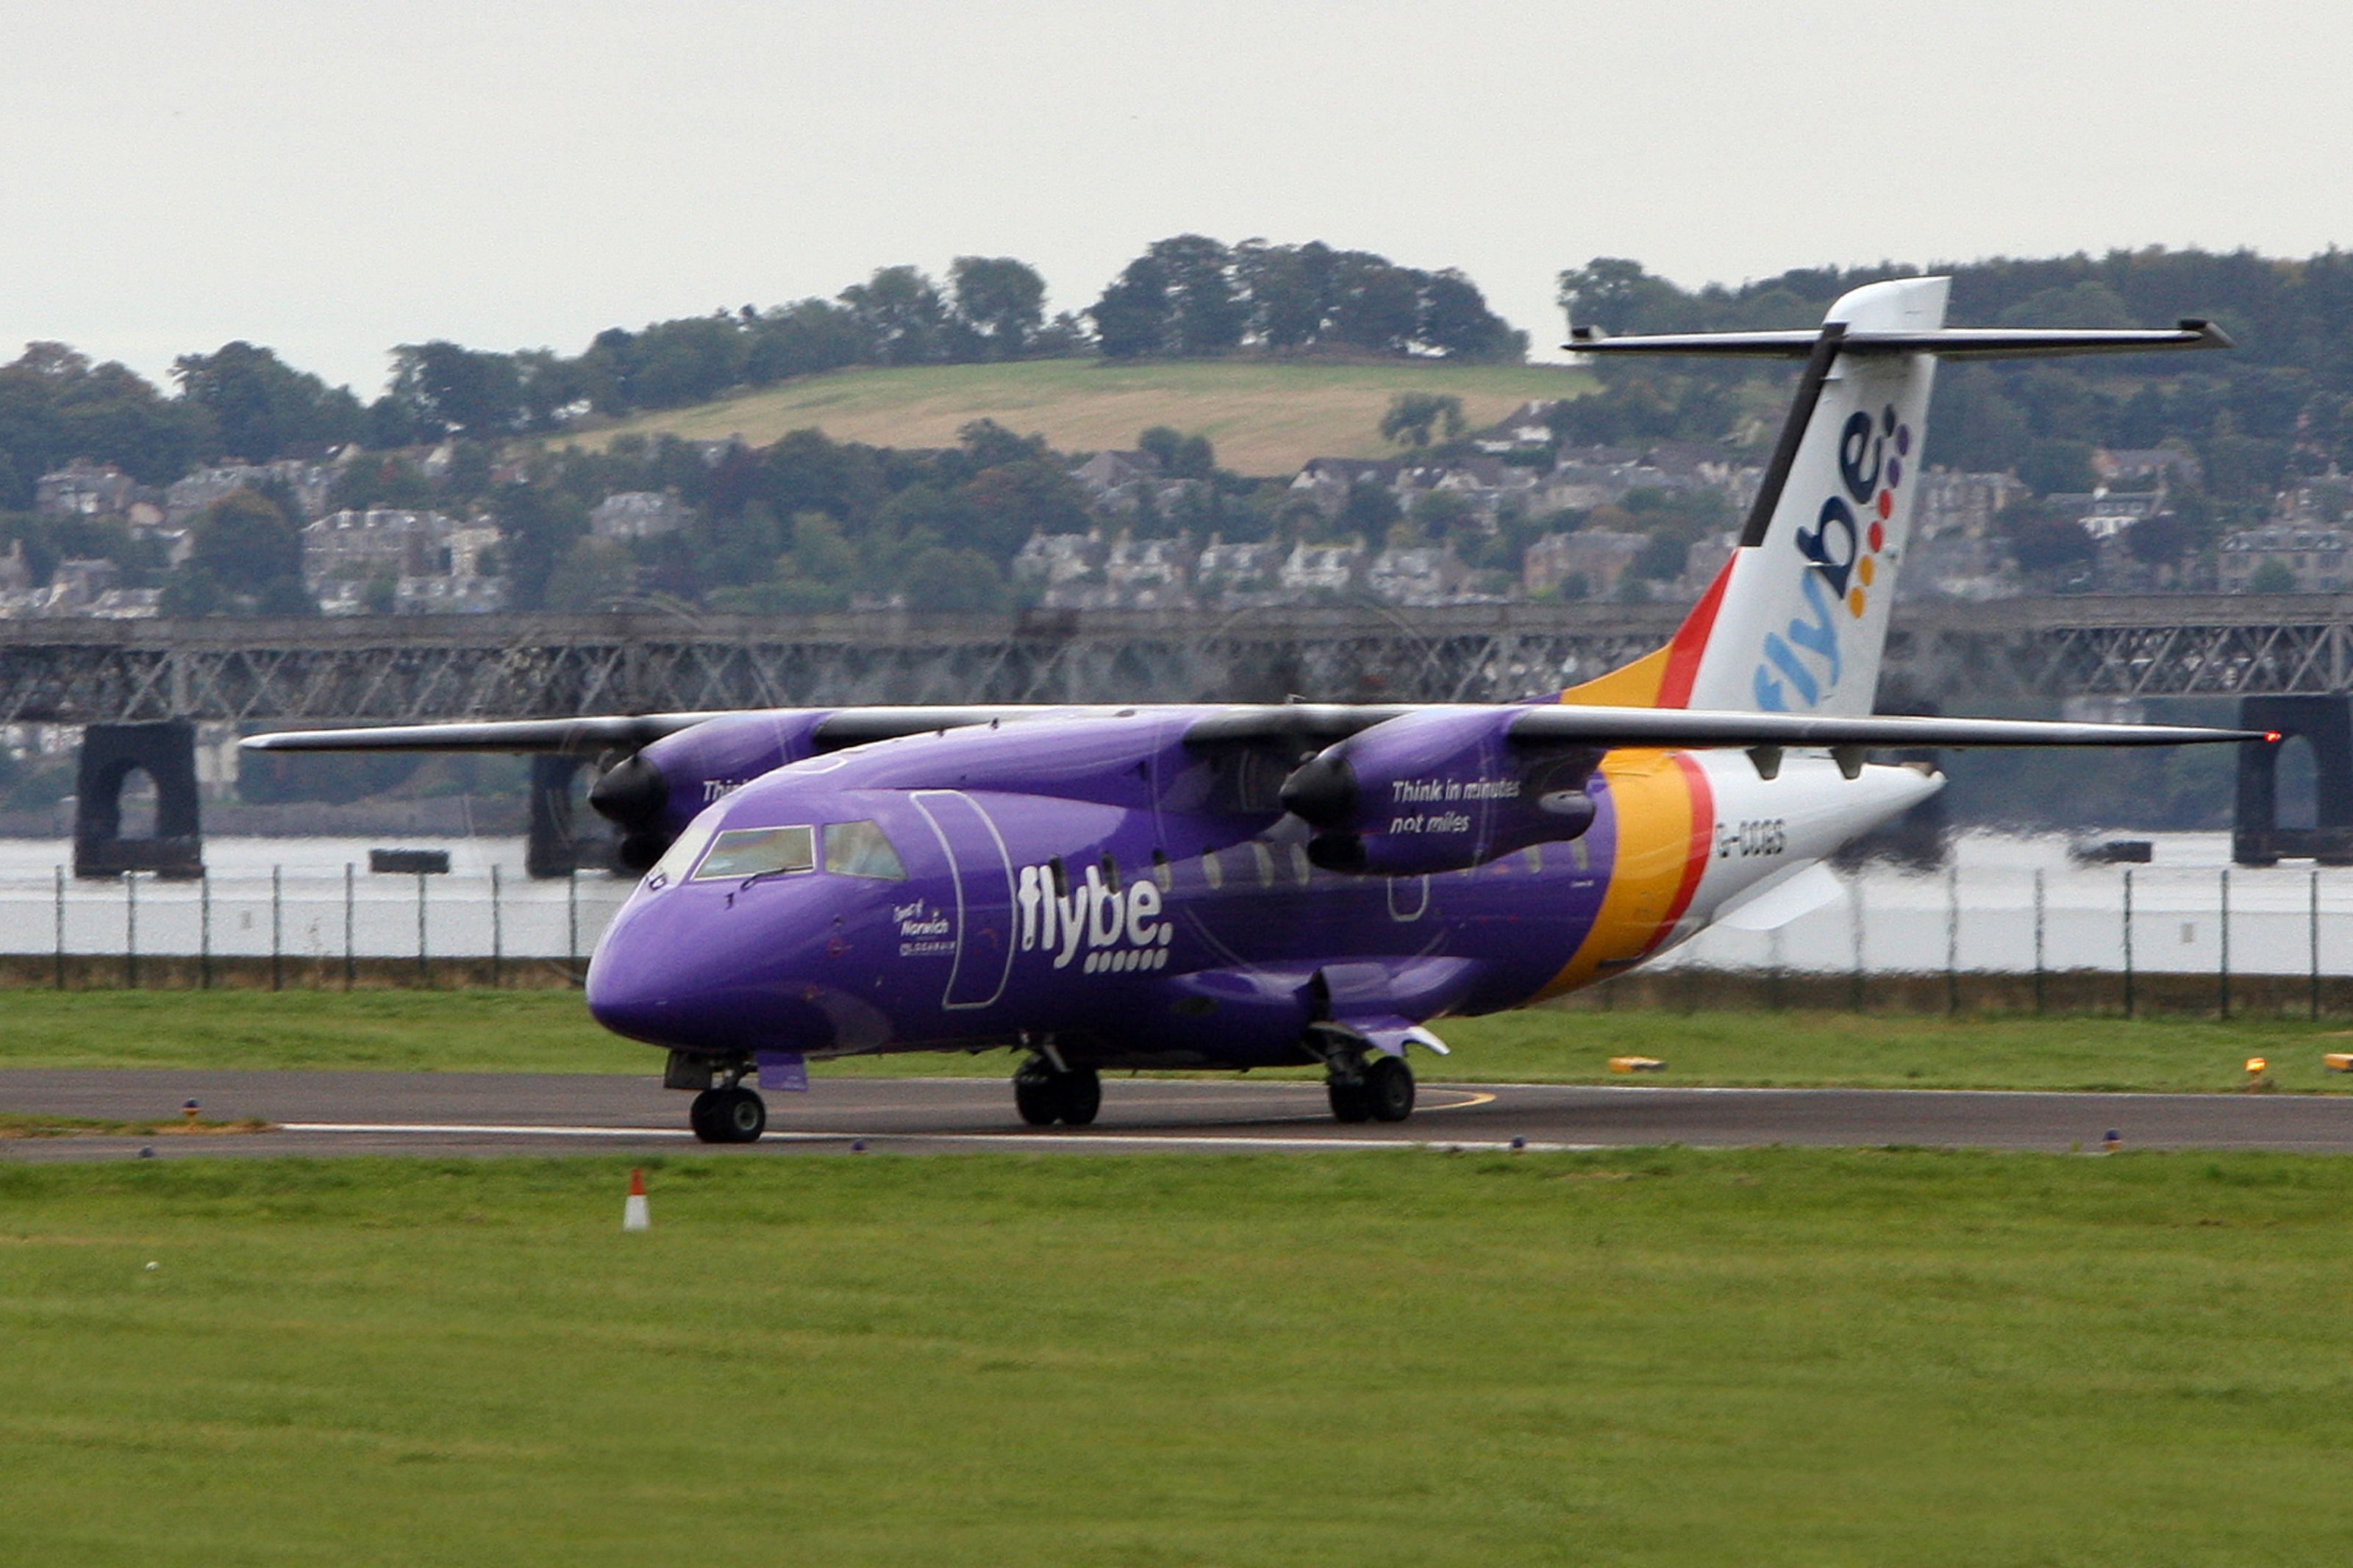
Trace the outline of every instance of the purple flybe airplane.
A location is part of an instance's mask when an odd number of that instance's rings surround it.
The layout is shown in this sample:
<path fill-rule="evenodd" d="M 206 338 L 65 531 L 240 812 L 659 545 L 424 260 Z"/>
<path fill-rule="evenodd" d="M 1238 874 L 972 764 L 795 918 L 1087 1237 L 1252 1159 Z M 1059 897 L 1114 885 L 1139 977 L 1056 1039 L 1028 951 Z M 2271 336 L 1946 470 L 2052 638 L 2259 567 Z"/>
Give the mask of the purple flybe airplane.
<path fill-rule="evenodd" d="M 1612 339 L 1577 334 L 1577 352 L 1771 355 L 1804 362 L 1793 405 L 1736 552 L 1666 647 L 1573 689 L 1507 704 L 873 708 L 675 714 L 281 733 L 244 742 L 264 750 L 629 751 L 591 792 L 642 878 L 594 952 L 586 1000 L 606 1027 L 668 1052 L 666 1085 L 694 1092 L 691 1125 L 707 1142 L 757 1140 L 767 1118 L 757 1086 L 804 1087 L 807 1059 L 884 1052 L 1016 1049 L 1015 1107 L 1033 1125 L 1092 1121 L 1103 1069 L 1322 1066 L 1337 1119 L 1403 1121 L 1416 1102 L 1409 1048 L 1446 1051 L 1430 1023 L 1523 1005 L 1613 977 L 1721 920 L 1765 930 L 1819 906 L 1835 892 L 1826 858 L 1941 787 L 1933 768 L 1867 761 L 1873 748 L 2150 744 L 2267 739 L 2228 730 L 1873 716 L 1874 688 L 1921 471 L 1925 420 L 1937 360 L 2228 347 L 2207 322 L 2156 331 L 1946 330 L 1947 279 L 1873 283 L 1836 301 L 1820 330 Z"/>

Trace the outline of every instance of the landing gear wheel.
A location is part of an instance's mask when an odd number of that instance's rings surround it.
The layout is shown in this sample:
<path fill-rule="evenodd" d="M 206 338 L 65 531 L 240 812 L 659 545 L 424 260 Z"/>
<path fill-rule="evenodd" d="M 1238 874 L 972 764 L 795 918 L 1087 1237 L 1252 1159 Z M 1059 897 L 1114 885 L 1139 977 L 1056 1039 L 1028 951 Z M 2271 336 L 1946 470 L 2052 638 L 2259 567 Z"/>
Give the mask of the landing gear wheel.
<path fill-rule="evenodd" d="M 1016 1072 L 1014 1085 L 1017 1108 L 1024 1122 L 1035 1126 L 1048 1126 L 1059 1121 L 1073 1126 L 1088 1125 L 1096 1118 L 1101 1103 L 1100 1075 L 1094 1068 L 1081 1068 L 1060 1073 L 1043 1060 L 1031 1060 Z"/>
<path fill-rule="evenodd" d="M 1370 1120 L 1385 1122 L 1402 1122 L 1410 1115 L 1416 1101 L 1415 1079 L 1407 1062 L 1401 1058 L 1383 1056 L 1368 1065 L 1363 1077 L 1363 1090 Z"/>
<path fill-rule="evenodd" d="M 766 1113 L 764 1100 L 754 1090 L 740 1088 L 707 1089 L 697 1096 L 690 1113 L 690 1124 L 700 1141 L 716 1143 L 747 1143 L 756 1141 L 765 1131 Z"/>
<path fill-rule="evenodd" d="M 765 1102 L 756 1091 L 740 1087 L 727 1091 L 715 1117 L 727 1142 L 747 1143 L 759 1140 L 765 1131 L 766 1117 Z"/>
<path fill-rule="evenodd" d="M 1075 1068 L 1061 1076 L 1060 1117 L 1063 1122 L 1073 1127 L 1092 1124 L 1100 1110 L 1102 1092 L 1098 1069 L 1089 1067 Z"/>
<path fill-rule="evenodd" d="M 1033 1126 L 1051 1126 L 1060 1115 L 1060 1097 L 1054 1073 L 1041 1063 L 1031 1062 L 1017 1071 L 1013 1081 L 1017 1109 L 1024 1122 Z"/>
<path fill-rule="evenodd" d="M 1332 1112 L 1336 1121 L 1345 1123 L 1360 1123 L 1370 1120 L 1374 1113 L 1366 1079 L 1361 1074 L 1344 1074 L 1335 1070 L 1327 1079 L 1327 1091 Z"/>

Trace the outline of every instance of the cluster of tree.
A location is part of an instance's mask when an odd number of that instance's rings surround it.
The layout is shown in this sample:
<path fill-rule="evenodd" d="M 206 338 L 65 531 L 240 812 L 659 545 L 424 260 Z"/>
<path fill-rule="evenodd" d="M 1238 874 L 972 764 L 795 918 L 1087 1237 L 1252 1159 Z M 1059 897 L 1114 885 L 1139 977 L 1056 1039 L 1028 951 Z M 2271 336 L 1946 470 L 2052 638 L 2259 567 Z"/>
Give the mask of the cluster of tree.
<path fill-rule="evenodd" d="M 1046 283 L 1036 268 L 1014 258 L 957 257 L 943 283 L 913 266 L 886 267 L 834 296 L 603 331 L 575 357 L 543 349 L 491 353 L 442 339 L 396 346 L 387 390 L 371 403 L 285 363 L 272 350 L 239 341 L 174 363 L 175 397 L 118 363 L 97 364 L 63 344 L 39 342 L 0 371 L 0 509 L 29 506 L 37 477 L 77 458 L 116 465 L 145 483 L 164 484 L 203 463 L 311 456 L 346 443 L 385 451 L 461 435 L 482 442 L 555 428 L 588 412 L 615 416 L 702 402 L 727 391 L 851 365 L 896 366 L 1106 354 L 1219 354 L 1247 344 L 1283 353 L 1318 349 L 1514 359 L 1526 342 L 1488 310 L 1477 287 L 1458 271 L 1418 272 L 1364 252 L 1250 241 L 1235 247 L 1190 235 L 1157 242 L 1124 270 L 1091 313 L 1045 316 Z"/>
<path fill-rule="evenodd" d="M 182 356 L 173 369 L 180 395 L 172 397 L 120 363 L 97 363 L 62 343 L 35 342 L 15 361 L 0 367 L 0 510 L 30 507 L 38 478 L 78 459 L 113 465 L 145 484 L 165 485 L 200 465 L 228 459 L 265 460 L 281 456 L 315 454 L 368 434 L 368 412 L 348 389 L 330 388 L 318 376 L 288 367 L 271 350 L 237 342 L 210 353 Z"/>
<path fill-rule="evenodd" d="M 1526 352 L 1528 337 L 1492 312 L 1475 284 L 1456 268 L 1430 272 L 1402 267 L 1371 252 L 1335 250 L 1319 241 L 1287 247 L 1252 238 L 1231 247 L 1205 236 L 1183 235 L 1155 242 L 1124 268 L 1090 311 L 1101 350 L 1108 358 L 1219 355 L 1248 345 L 1281 354 L 1317 351 L 1380 355 L 1423 354 L 1477 360 L 1519 360 Z"/>
<path fill-rule="evenodd" d="M 957 257 L 944 287 L 912 265 L 882 268 L 829 300 L 813 298 L 766 310 L 753 307 L 599 332 L 583 353 L 570 359 L 544 350 L 506 353 L 471 350 L 444 340 L 396 348 L 390 390 L 375 411 L 375 446 L 399 446 L 459 430 L 481 437 L 552 428 L 582 413 L 618 415 L 702 402 L 732 388 L 765 386 L 789 378 L 851 365 L 889 366 L 1062 357 L 1090 351 L 1084 326 L 1070 315 L 1044 319 L 1045 281 L 1034 268 L 1014 258 Z"/>

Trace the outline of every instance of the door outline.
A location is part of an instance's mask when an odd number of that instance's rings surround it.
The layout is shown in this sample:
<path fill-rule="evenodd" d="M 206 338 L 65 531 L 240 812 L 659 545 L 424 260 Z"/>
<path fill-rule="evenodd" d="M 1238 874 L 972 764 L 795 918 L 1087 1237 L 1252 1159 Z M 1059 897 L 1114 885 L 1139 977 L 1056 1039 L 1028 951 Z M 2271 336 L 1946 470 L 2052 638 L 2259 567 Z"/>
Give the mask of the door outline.
<path fill-rule="evenodd" d="M 941 1005 L 943 1010 L 978 1010 L 992 1006 L 1004 997 L 1015 952 L 1011 922 L 1014 900 L 1010 855 L 997 826 L 980 804 L 959 790 L 913 791 L 910 797 L 938 841 L 947 862 L 955 902 L 955 951 Z M 954 841 L 926 801 L 944 799 L 962 803 L 987 830 L 996 854 L 996 867 L 976 866 L 970 868 L 976 877 L 994 871 L 1003 877 L 1005 930 L 1002 934 L 1003 962 L 997 973 L 993 989 L 984 1000 L 957 1000 L 959 983 L 965 978 L 969 923 L 965 883 L 966 871 Z"/>

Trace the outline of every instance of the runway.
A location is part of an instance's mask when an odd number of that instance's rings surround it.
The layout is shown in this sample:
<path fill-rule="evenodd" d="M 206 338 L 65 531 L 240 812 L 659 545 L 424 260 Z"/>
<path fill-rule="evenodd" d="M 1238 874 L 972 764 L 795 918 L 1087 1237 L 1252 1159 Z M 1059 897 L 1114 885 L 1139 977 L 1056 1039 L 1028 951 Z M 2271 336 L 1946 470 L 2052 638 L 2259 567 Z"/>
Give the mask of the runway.
<path fill-rule="evenodd" d="M 1089 1129 L 1029 1129 L 1016 1117 L 1008 1083 L 997 1079 L 818 1079 L 807 1094 L 770 1093 L 770 1133 L 755 1145 L 705 1149 L 685 1131 L 686 1097 L 645 1078 L 598 1075 L 23 1069 L 0 1071 L 0 1111 L 123 1121 L 176 1122 L 184 1101 L 195 1100 L 206 1121 L 263 1120 L 273 1130 L 248 1134 L 0 1139 L 0 1161 L 234 1156 L 370 1154 L 449 1155 L 707 1152 L 737 1158 L 794 1153 L 1033 1152 L 1077 1153 L 1324 1152 L 1422 1147 L 1556 1150 L 1654 1144 L 1973 1147 L 2049 1151 L 2100 1148 L 2112 1130 L 2125 1148 L 2263 1149 L 2353 1153 L 2353 1096 L 2179 1095 L 1465 1084 L 1423 1084 L 1416 1114 L 1404 1124 L 1345 1126 L 1331 1120 L 1320 1083 L 1106 1078 L 1099 1121 Z"/>

